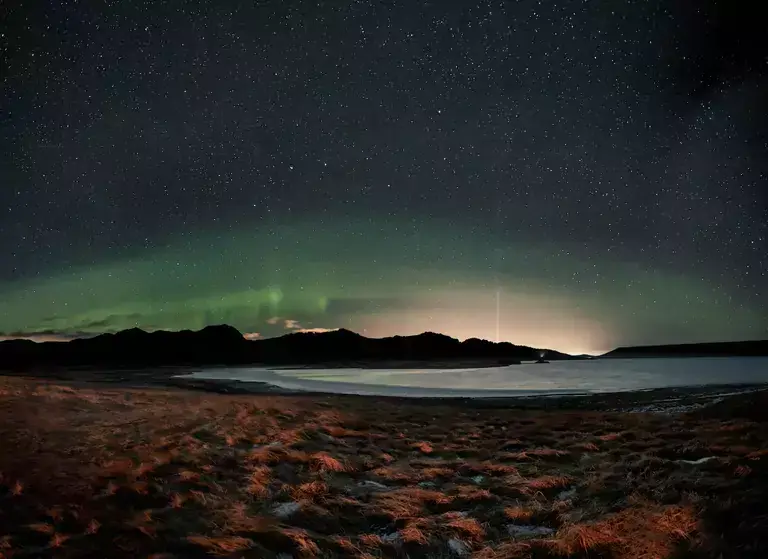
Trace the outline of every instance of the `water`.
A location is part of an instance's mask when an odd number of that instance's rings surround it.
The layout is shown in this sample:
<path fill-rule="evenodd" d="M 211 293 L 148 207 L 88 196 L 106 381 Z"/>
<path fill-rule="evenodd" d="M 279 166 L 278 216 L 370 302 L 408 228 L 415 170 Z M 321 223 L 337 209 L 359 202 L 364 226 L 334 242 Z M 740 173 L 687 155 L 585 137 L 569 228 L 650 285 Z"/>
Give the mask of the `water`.
<path fill-rule="evenodd" d="M 639 390 L 665 387 L 768 382 L 768 357 L 719 357 L 715 358 L 625 359 L 566 361 L 543 364 L 524 364 L 505 367 L 450 369 L 278 369 L 247 367 L 207 369 L 186 375 L 193 378 L 237 380 L 247 382 L 264 382 L 287 389 L 330 392 L 351 394 L 448 397 L 453 396 L 482 397 L 609 392 Z"/>

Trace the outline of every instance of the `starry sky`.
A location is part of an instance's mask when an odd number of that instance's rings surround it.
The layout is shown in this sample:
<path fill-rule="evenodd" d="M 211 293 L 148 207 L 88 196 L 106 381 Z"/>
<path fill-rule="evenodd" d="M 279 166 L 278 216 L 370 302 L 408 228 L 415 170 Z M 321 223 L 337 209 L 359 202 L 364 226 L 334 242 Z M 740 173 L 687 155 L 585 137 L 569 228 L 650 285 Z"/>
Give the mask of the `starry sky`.
<path fill-rule="evenodd" d="M 599 353 L 620 345 L 768 338 L 768 66 L 763 7 L 748 10 L 734 2 L 491 1 L 136 1 L 12 3 L 0 7 L 0 338 L 65 339 L 137 326 L 148 330 L 194 328 L 226 321 L 253 338 L 344 327 L 372 336 L 438 331 L 460 338 L 480 337 L 580 353 Z"/>

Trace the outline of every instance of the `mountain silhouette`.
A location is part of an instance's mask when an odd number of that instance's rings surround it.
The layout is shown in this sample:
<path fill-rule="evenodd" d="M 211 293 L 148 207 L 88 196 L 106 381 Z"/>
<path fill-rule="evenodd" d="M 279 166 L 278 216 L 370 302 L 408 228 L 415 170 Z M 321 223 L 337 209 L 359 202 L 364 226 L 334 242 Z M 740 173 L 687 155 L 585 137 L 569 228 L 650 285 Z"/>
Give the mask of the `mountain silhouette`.
<path fill-rule="evenodd" d="M 724 357 L 743 356 L 768 356 L 768 340 L 747 341 L 703 343 L 686 344 L 638 346 L 630 347 L 620 347 L 605 354 L 599 358 L 641 358 L 664 357 L 695 357 L 720 356 Z"/>
<path fill-rule="evenodd" d="M 228 325 L 217 325 L 195 331 L 185 330 L 176 332 L 162 331 L 148 332 L 137 328 L 64 342 L 34 342 L 22 339 L 0 342 L 0 369 L 17 370 L 45 367 L 144 367 L 166 365 L 190 366 L 247 364 L 344 366 L 365 363 L 402 361 L 437 362 L 449 361 L 486 362 L 503 365 L 539 359 L 543 352 L 548 360 L 573 359 L 569 355 L 554 351 L 470 338 L 463 342 L 442 334 L 427 332 L 412 336 L 396 336 L 385 338 L 369 338 L 345 329 L 319 333 L 292 333 L 274 338 L 246 340 L 238 330 Z"/>

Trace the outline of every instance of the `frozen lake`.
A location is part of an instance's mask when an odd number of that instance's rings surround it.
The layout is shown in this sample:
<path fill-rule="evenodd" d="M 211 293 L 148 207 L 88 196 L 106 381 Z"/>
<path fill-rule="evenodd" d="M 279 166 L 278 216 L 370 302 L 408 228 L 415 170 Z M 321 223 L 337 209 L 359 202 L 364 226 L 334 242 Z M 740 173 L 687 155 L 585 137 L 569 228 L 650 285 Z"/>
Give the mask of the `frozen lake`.
<path fill-rule="evenodd" d="M 479 397 L 494 397 L 547 394 L 611 392 L 682 386 L 768 382 L 768 357 L 718 357 L 714 358 L 615 359 L 553 362 L 545 364 L 524 364 L 505 367 L 450 369 L 288 369 L 248 367 L 206 369 L 184 376 L 203 379 L 236 380 L 246 382 L 264 382 L 287 389 L 370 395 L 391 395 L 421 397 L 445 397 L 456 396 Z"/>

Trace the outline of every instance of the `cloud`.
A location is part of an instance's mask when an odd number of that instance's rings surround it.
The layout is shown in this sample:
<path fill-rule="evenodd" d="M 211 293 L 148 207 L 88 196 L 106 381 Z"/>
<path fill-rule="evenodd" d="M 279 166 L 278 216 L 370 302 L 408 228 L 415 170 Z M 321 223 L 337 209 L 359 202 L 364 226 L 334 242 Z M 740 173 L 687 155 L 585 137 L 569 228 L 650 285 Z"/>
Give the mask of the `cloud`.
<path fill-rule="evenodd" d="M 261 338 L 262 336 L 260 333 L 256 332 L 249 332 L 243 334 L 243 337 L 248 340 L 255 340 Z"/>
<path fill-rule="evenodd" d="M 282 319 L 283 327 L 286 330 L 297 333 L 324 333 L 338 330 L 338 328 L 312 327 L 304 327 L 299 320 L 293 319 Z M 268 323 L 275 324 L 281 319 L 277 319 Z"/>

